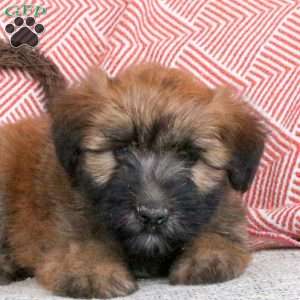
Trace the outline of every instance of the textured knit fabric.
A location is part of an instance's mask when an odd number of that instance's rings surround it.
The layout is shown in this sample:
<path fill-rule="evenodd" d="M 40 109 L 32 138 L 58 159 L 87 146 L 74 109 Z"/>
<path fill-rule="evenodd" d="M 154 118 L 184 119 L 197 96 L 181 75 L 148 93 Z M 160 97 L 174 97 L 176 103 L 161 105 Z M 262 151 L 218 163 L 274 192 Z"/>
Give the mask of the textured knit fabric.
<path fill-rule="evenodd" d="M 71 84 L 83 78 L 89 66 L 96 65 L 106 70 L 111 76 L 132 64 L 149 61 L 159 62 L 164 65 L 188 70 L 209 86 L 230 85 L 248 101 L 260 114 L 265 123 L 269 133 L 263 159 L 251 190 L 244 197 L 248 207 L 249 231 L 252 237 L 251 241 L 254 248 L 299 246 L 300 228 L 300 166 L 299 151 L 300 129 L 300 0 L 294 0 L 154 0 L 54 0 L 42 2 L 47 9 L 47 13 L 36 18 L 36 22 L 43 24 L 46 30 L 41 34 L 39 47 L 57 64 Z M 14 122 L 29 115 L 38 115 L 43 109 L 42 101 L 43 95 L 41 88 L 26 75 L 16 72 L 0 72 L 0 123 Z M 1 0 L 0 5 L 2 27 L 13 22 L 14 17 L 7 17 L 3 10 L 13 4 L 11 0 Z M 21 16 L 23 1 L 12 1 L 18 5 Z M 0 38 L 9 38 L 8 34 L 2 31 Z M 16 6 L 9 11 L 11 15 L 16 12 Z M 40 2 L 32 1 L 33 7 Z"/>
<path fill-rule="evenodd" d="M 272 250 L 270 251 L 263 251 L 256 254 L 252 263 L 246 272 L 239 278 L 225 283 L 212 285 L 200 286 L 190 286 L 186 287 L 172 286 L 168 285 L 166 280 L 148 281 L 141 281 L 139 291 L 128 297 L 114 299 L 139 300 L 239 300 L 300 300 L 300 250 Z M 67 298 L 55 297 L 38 285 L 35 280 L 29 279 L 28 280 L 6 286 L 0 287 L 0 300 L 48 300 L 71 299 Z"/>

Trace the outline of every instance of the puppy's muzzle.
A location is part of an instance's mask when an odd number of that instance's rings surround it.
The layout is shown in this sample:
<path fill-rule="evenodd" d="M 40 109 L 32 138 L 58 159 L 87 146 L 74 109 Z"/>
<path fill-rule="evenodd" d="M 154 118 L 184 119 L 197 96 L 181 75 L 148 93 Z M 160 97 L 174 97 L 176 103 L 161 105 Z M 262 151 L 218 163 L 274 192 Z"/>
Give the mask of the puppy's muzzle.
<path fill-rule="evenodd" d="M 163 224 L 166 223 L 169 217 L 169 213 L 168 209 L 160 207 L 161 208 L 153 208 L 143 205 L 137 207 L 137 213 L 138 217 L 143 224 L 145 225 L 154 226 L 158 226 Z"/>

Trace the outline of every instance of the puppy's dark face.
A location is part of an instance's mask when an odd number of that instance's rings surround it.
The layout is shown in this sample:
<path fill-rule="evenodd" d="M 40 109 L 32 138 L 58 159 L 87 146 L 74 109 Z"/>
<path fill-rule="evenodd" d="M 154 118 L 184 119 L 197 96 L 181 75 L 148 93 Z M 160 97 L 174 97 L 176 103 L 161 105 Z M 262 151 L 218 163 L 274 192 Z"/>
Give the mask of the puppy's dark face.
<path fill-rule="evenodd" d="M 202 226 L 207 224 L 221 201 L 225 189 L 232 188 L 245 192 L 252 180 L 262 151 L 263 141 L 258 125 L 245 107 L 225 91 L 213 92 L 201 86 L 190 76 L 181 72 L 150 65 L 132 69 L 112 81 L 101 75 L 94 77 L 77 89 L 66 94 L 51 111 L 54 120 L 53 131 L 58 157 L 77 188 L 81 191 L 92 204 L 95 221 L 106 225 L 123 244 L 129 253 L 147 256 L 166 255 L 180 247 L 200 231 Z"/>
<path fill-rule="evenodd" d="M 146 131 L 139 127 L 135 129 L 133 135 L 128 141 L 123 140 L 122 145 L 116 143 L 115 149 L 113 138 L 111 144 L 113 149 L 109 150 L 111 163 L 114 166 L 110 176 L 106 182 L 96 182 L 101 171 L 92 170 L 88 167 L 91 154 L 87 150 L 86 155 L 87 167 L 84 171 L 85 180 L 89 180 L 83 184 L 91 187 L 88 194 L 93 196 L 94 202 L 98 209 L 103 214 L 108 225 L 125 244 L 126 248 L 135 254 L 154 255 L 163 255 L 179 247 L 199 230 L 201 225 L 206 224 L 217 206 L 224 183 L 221 174 L 217 178 L 216 174 L 209 176 L 206 180 L 214 178 L 220 182 L 211 182 L 211 188 L 197 186 L 197 179 L 195 172 L 201 173 L 207 172 L 209 167 L 202 162 L 200 156 L 201 152 L 195 144 L 186 137 L 182 139 L 168 140 L 168 133 L 173 129 L 167 129 L 161 123 L 162 119 Z M 119 129 L 118 138 L 122 137 L 123 130 Z M 98 153 L 99 159 L 106 154 Z M 223 172 L 215 170 L 217 174 Z"/>

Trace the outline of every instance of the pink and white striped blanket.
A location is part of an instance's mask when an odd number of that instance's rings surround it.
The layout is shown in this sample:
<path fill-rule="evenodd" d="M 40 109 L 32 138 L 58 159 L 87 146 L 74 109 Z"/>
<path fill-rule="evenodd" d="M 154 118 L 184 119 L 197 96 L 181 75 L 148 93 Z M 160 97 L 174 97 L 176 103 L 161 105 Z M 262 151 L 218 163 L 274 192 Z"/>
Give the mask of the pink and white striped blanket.
<path fill-rule="evenodd" d="M 237 90 L 261 115 L 269 131 L 265 152 L 257 175 L 250 191 L 243 197 L 248 207 L 249 232 L 254 249 L 277 247 L 300 247 L 300 64 L 300 0 L 294 0 L 106 0 L 43 0 L 29 2 L 35 7 L 39 5 L 45 8 L 37 11 L 36 21 L 44 26 L 45 30 L 39 35 L 40 41 L 38 47 L 54 60 L 70 83 L 80 80 L 85 74 L 89 66 L 96 65 L 106 70 L 112 75 L 132 64 L 148 61 L 160 62 L 164 65 L 186 69 L 194 74 L 210 87 L 227 84 Z M 14 122 L 29 115 L 38 115 L 43 109 L 42 101 L 43 93 L 37 82 L 30 80 L 29 76 L 16 72 L 6 72 L 0 71 L 0 123 Z M 24 15 L 23 1 L 15 1 L 13 8 L 10 0 L 1 0 L 0 5 L 0 21 L 3 28 L 14 20 L 15 14 Z M 7 33 L 3 29 L 0 33 L 0 38 L 8 38 Z"/>

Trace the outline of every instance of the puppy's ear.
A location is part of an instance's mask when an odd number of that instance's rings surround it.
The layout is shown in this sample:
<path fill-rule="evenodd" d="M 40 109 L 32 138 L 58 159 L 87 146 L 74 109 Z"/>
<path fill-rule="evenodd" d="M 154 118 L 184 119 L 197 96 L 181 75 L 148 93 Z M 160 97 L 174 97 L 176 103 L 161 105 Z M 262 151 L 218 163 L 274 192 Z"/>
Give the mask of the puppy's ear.
<path fill-rule="evenodd" d="M 60 163 L 69 175 L 75 176 L 78 169 L 79 160 L 83 149 L 82 140 L 87 129 L 90 125 L 91 115 L 96 113 L 101 107 L 104 92 L 107 86 L 109 80 L 105 73 L 99 70 L 93 70 L 90 76 L 78 86 L 73 88 L 67 89 L 56 101 L 49 111 L 52 121 L 52 134 L 57 156 Z"/>
<path fill-rule="evenodd" d="M 219 130 L 219 136 L 222 142 L 229 151 L 229 160 L 226 165 L 229 181 L 234 189 L 243 192 L 248 190 L 256 173 L 257 168 L 264 149 L 264 132 L 260 123 L 250 110 L 250 108 L 245 103 L 238 99 L 229 91 L 225 89 L 218 89 L 210 105 L 217 122 L 217 127 Z"/>
<path fill-rule="evenodd" d="M 233 144 L 232 157 L 227 169 L 228 175 L 230 182 L 234 189 L 244 192 L 248 190 L 253 180 L 255 175 L 263 152 L 264 146 L 263 139 L 261 135 L 257 130 L 256 125 L 251 122 L 253 126 L 241 128 L 240 133 L 238 133 Z"/>
<path fill-rule="evenodd" d="M 52 134 L 54 142 L 57 157 L 60 163 L 69 175 L 75 175 L 78 164 L 81 151 L 82 129 L 79 124 L 80 120 L 76 122 L 75 118 L 65 118 L 57 116 L 53 119 L 52 128 Z M 73 113 L 71 110 L 69 113 Z"/>

